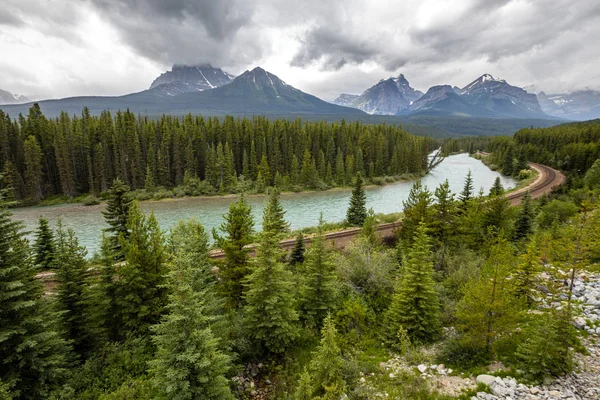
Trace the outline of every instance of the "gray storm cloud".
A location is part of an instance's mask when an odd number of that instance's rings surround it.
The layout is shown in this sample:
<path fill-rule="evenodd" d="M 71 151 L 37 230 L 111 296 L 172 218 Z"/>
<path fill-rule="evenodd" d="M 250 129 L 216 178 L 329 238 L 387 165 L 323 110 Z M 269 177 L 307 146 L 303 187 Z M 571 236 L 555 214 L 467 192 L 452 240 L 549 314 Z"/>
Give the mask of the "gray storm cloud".
<path fill-rule="evenodd" d="M 291 2 L 287 0 L 82 0 L 75 4 L 67 0 L 4 0 L 0 12 L 0 41 L 19 41 L 19 35 L 4 35 L 3 29 L 27 27 L 75 46 L 85 46 L 86 30 L 78 23 L 86 13 L 95 14 L 117 33 L 122 45 L 161 68 L 176 63 L 192 64 L 209 63 L 238 72 L 264 62 L 272 62 L 285 70 L 271 71 L 283 75 L 304 90 L 329 98 L 336 92 L 364 89 L 374 77 L 383 78 L 403 72 L 416 87 L 425 90 L 431 85 L 444 83 L 461 85 L 485 72 L 496 73 L 516 84 L 533 84 L 551 91 L 579 89 L 586 87 L 600 89 L 600 49 L 597 39 L 600 35 L 600 2 L 593 0 L 470 0 L 452 2 L 429 0 L 410 0 L 399 2 L 380 0 L 311 0 Z M 6 81 L 22 81 L 24 75 L 15 74 L 16 61 L 10 65 L 0 59 L 0 66 L 7 66 L 0 76 Z M 81 89 L 100 86 L 103 82 L 85 83 L 86 76 L 79 76 Z M 143 89 L 150 82 L 140 82 L 136 87 Z M 52 59 L 40 61 L 52 63 Z"/>

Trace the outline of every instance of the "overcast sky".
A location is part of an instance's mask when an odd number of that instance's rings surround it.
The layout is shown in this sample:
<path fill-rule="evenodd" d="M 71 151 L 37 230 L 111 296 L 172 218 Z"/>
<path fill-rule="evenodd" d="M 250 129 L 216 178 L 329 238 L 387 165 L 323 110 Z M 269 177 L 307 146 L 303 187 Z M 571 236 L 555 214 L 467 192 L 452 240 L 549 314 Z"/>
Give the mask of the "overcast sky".
<path fill-rule="evenodd" d="M 175 63 L 195 64 L 210 63 L 236 75 L 259 65 L 297 88 L 331 101 L 341 93 L 359 93 L 381 79 L 403 73 L 414 88 L 425 91 L 431 86 L 441 84 L 464 86 L 482 74 L 488 73 L 519 86 L 533 85 L 550 93 L 590 88 L 600 90 L 600 0 L 413 0 L 393 1 L 371 0 L 0 0 L 0 89 L 39 98 L 85 95 L 118 95 L 146 89 L 155 77 Z"/>

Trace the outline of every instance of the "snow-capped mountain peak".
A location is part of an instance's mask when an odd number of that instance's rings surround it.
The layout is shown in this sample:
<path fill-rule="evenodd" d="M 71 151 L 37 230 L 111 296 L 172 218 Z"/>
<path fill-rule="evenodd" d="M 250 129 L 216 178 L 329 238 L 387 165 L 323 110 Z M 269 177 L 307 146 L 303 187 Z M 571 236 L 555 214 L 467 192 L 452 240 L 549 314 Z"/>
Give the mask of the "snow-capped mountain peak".
<path fill-rule="evenodd" d="M 154 80 L 150 87 L 151 90 L 155 90 L 169 96 L 174 96 L 182 93 L 202 91 L 219 87 L 229 83 L 235 78 L 221 69 L 213 67 L 209 64 L 199 65 L 179 65 L 177 64 L 172 67 L 171 71 L 167 71 Z"/>
<path fill-rule="evenodd" d="M 0 105 L 15 104 L 28 103 L 30 100 L 25 96 L 11 93 L 7 91 L 0 89 Z"/>

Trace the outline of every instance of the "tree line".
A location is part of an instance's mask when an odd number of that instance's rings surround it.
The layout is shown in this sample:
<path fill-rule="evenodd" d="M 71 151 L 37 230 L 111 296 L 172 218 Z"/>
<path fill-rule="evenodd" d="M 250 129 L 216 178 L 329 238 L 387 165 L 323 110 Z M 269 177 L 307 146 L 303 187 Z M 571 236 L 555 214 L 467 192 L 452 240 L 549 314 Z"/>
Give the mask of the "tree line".
<path fill-rule="evenodd" d="M 182 221 L 167 233 L 161 231 L 153 214 L 144 215 L 123 181 L 117 179 L 111 187 L 104 215 L 107 225 L 103 235 L 100 256 L 88 261 L 73 232 L 59 225 L 55 231 L 42 218 L 32 247 L 28 244 L 18 223 L 12 221 L 4 199 L 0 205 L 0 285 L 3 291 L 0 306 L 0 393 L 6 398 L 75 398 L 86 399 L 151 398 L 212 399 L 245 398 L 250 388 L 238 385 L 244 366 L 259 362 L 269 366 L 262 372 L 272 379 L 271 398 L 306 399 L 334 399 L 349 393 L 360 399 L 372 398 L 374 389 L 361 385 L 359 371 L 378 368 L 358 363 L 354 355 L 363 351 L 391 351 L 408 359 L 418 359 L 422 344 L 440 342 L 439 361 L 458 368 L 477 368 L 492 360 L 500 359 L 535 379 L 570 371 L 577 336 L 571 324 L 574 309 L 563 288 L 539 276 L 541 270 L 557 278 L 566 271 L 574 275 L 583 262 L 597 260 L 600 222 L 595 195 L 582 203 L 578 197 L 536 201 L 526 197 L 521 208 L 510 208 L 498 179 L 489 194 L 475 193 L 470 173 L 460 194 L 453 194 L 446 181 L 432 191 L 417 181 L 403 205 L 403 222 L 394 247 L 387 247 L 376 234 L 377 219 L 366 203 L 362 177 L 357 173 L 347 215 L 349 224 L 361 226 L 361 234 L 344 252 L 336 252 L 325 242 L 322 223 L 307 250 L 300 235 L 290 256 L 283 253 L 278 241 L 290 232 L 277 190 L 272 190 L 263 213 L 263 230 L 256 233 L 250 207 L 243 195 L 231 204 L 220 227 L 209 234 L 197 220 Z M 399 381 L 384 388 L 398 398 L 421 398 L 426 387 Z M 41 282 L 33 276 L 45 268 L 55 269 L 58 283 L 52 294 L 44 296 Z M 224 261 L 212 261 L 208 258 L 210 234 L 225 253 Z M 571 203 L 576 210 L 564 215 L 555 213 L 555 202 Z M 251 260 L 247 244 L 257 243 L 257 257 Z M 443 327 L 454 328 L 453 334 L 444 333 Z M 587 186 L 590 195 L 600 186 Z M 562 301 L 560 310 L 548 306 Z M 547 286 L 541 297 L 540 286 Z"/>
<path fill-rule="evenodd" d="M 133 190 L 152 192 L 161 188 L 170 189 L 177 188 L 176 195 L 192 195 L 249 191 L 263 192 L 268 186 L 276 186 L 281 190 L 323 189 L 328 187 L 350 185 L 356 172 L 371 180 L 410 174 L 419 175 L 427 172 L 427 155 L 436 145 L 433 139 L 413 136 L 394 126 L 348 123 L 304 122 L 300 120 L 271 120 L 260 116 L 249 118 L 187 116 L 179 118 L 164 115 L 158 119 L 136 116 L 128 111 L 118 111 L 114 116 L 108 111 L 93 117 L 86 108 L 80 116 L 63 113 L 55 119 L 48 119 L 42 113 L 38 105 L 34 104 L 26 116 L 20 115 L 15 120 L 0 110 L 0 166 L 4 174 L 4 187 L 10 187 L 13 199 L 27 203 L 34 203 L 53 196 L 73 197 L 89 193 L 97 196 L 107 191 L 114 179 L 119 178 Z"/>
<path fill-rule="evenodd" d="M 519 130 L 511 137 L 471 137 L 451 139 L 443 144 L 444 152 L 449 153 L 464 151 L 472 153 L 478 150 L 492 153 L 491 162 L 508 175 L 517 175 L 528 160 L 550 166 L 566 173 L 569 180 L 568 184 L 570 188 L 580 185 L 580 182 L 573 185 L 571 181 L 581 179 L 600 156 L 600 124 L 597 120 L 585 122 L 565 124 L 547 128 L 528 128 Z"/>

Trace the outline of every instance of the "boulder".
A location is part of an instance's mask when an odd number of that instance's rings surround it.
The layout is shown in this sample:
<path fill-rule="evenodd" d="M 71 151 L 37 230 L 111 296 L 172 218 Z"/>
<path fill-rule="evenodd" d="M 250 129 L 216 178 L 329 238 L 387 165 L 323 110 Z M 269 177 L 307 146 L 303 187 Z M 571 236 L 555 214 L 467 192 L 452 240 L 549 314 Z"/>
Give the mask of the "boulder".
<path fill-rule="evenodd" d="M 476 376 L 476 382 L 477 384 L 482 383 L 488 386 L 491 386 L 495 381 L 496 377 L 491 375 L 483 374 Z"/>

